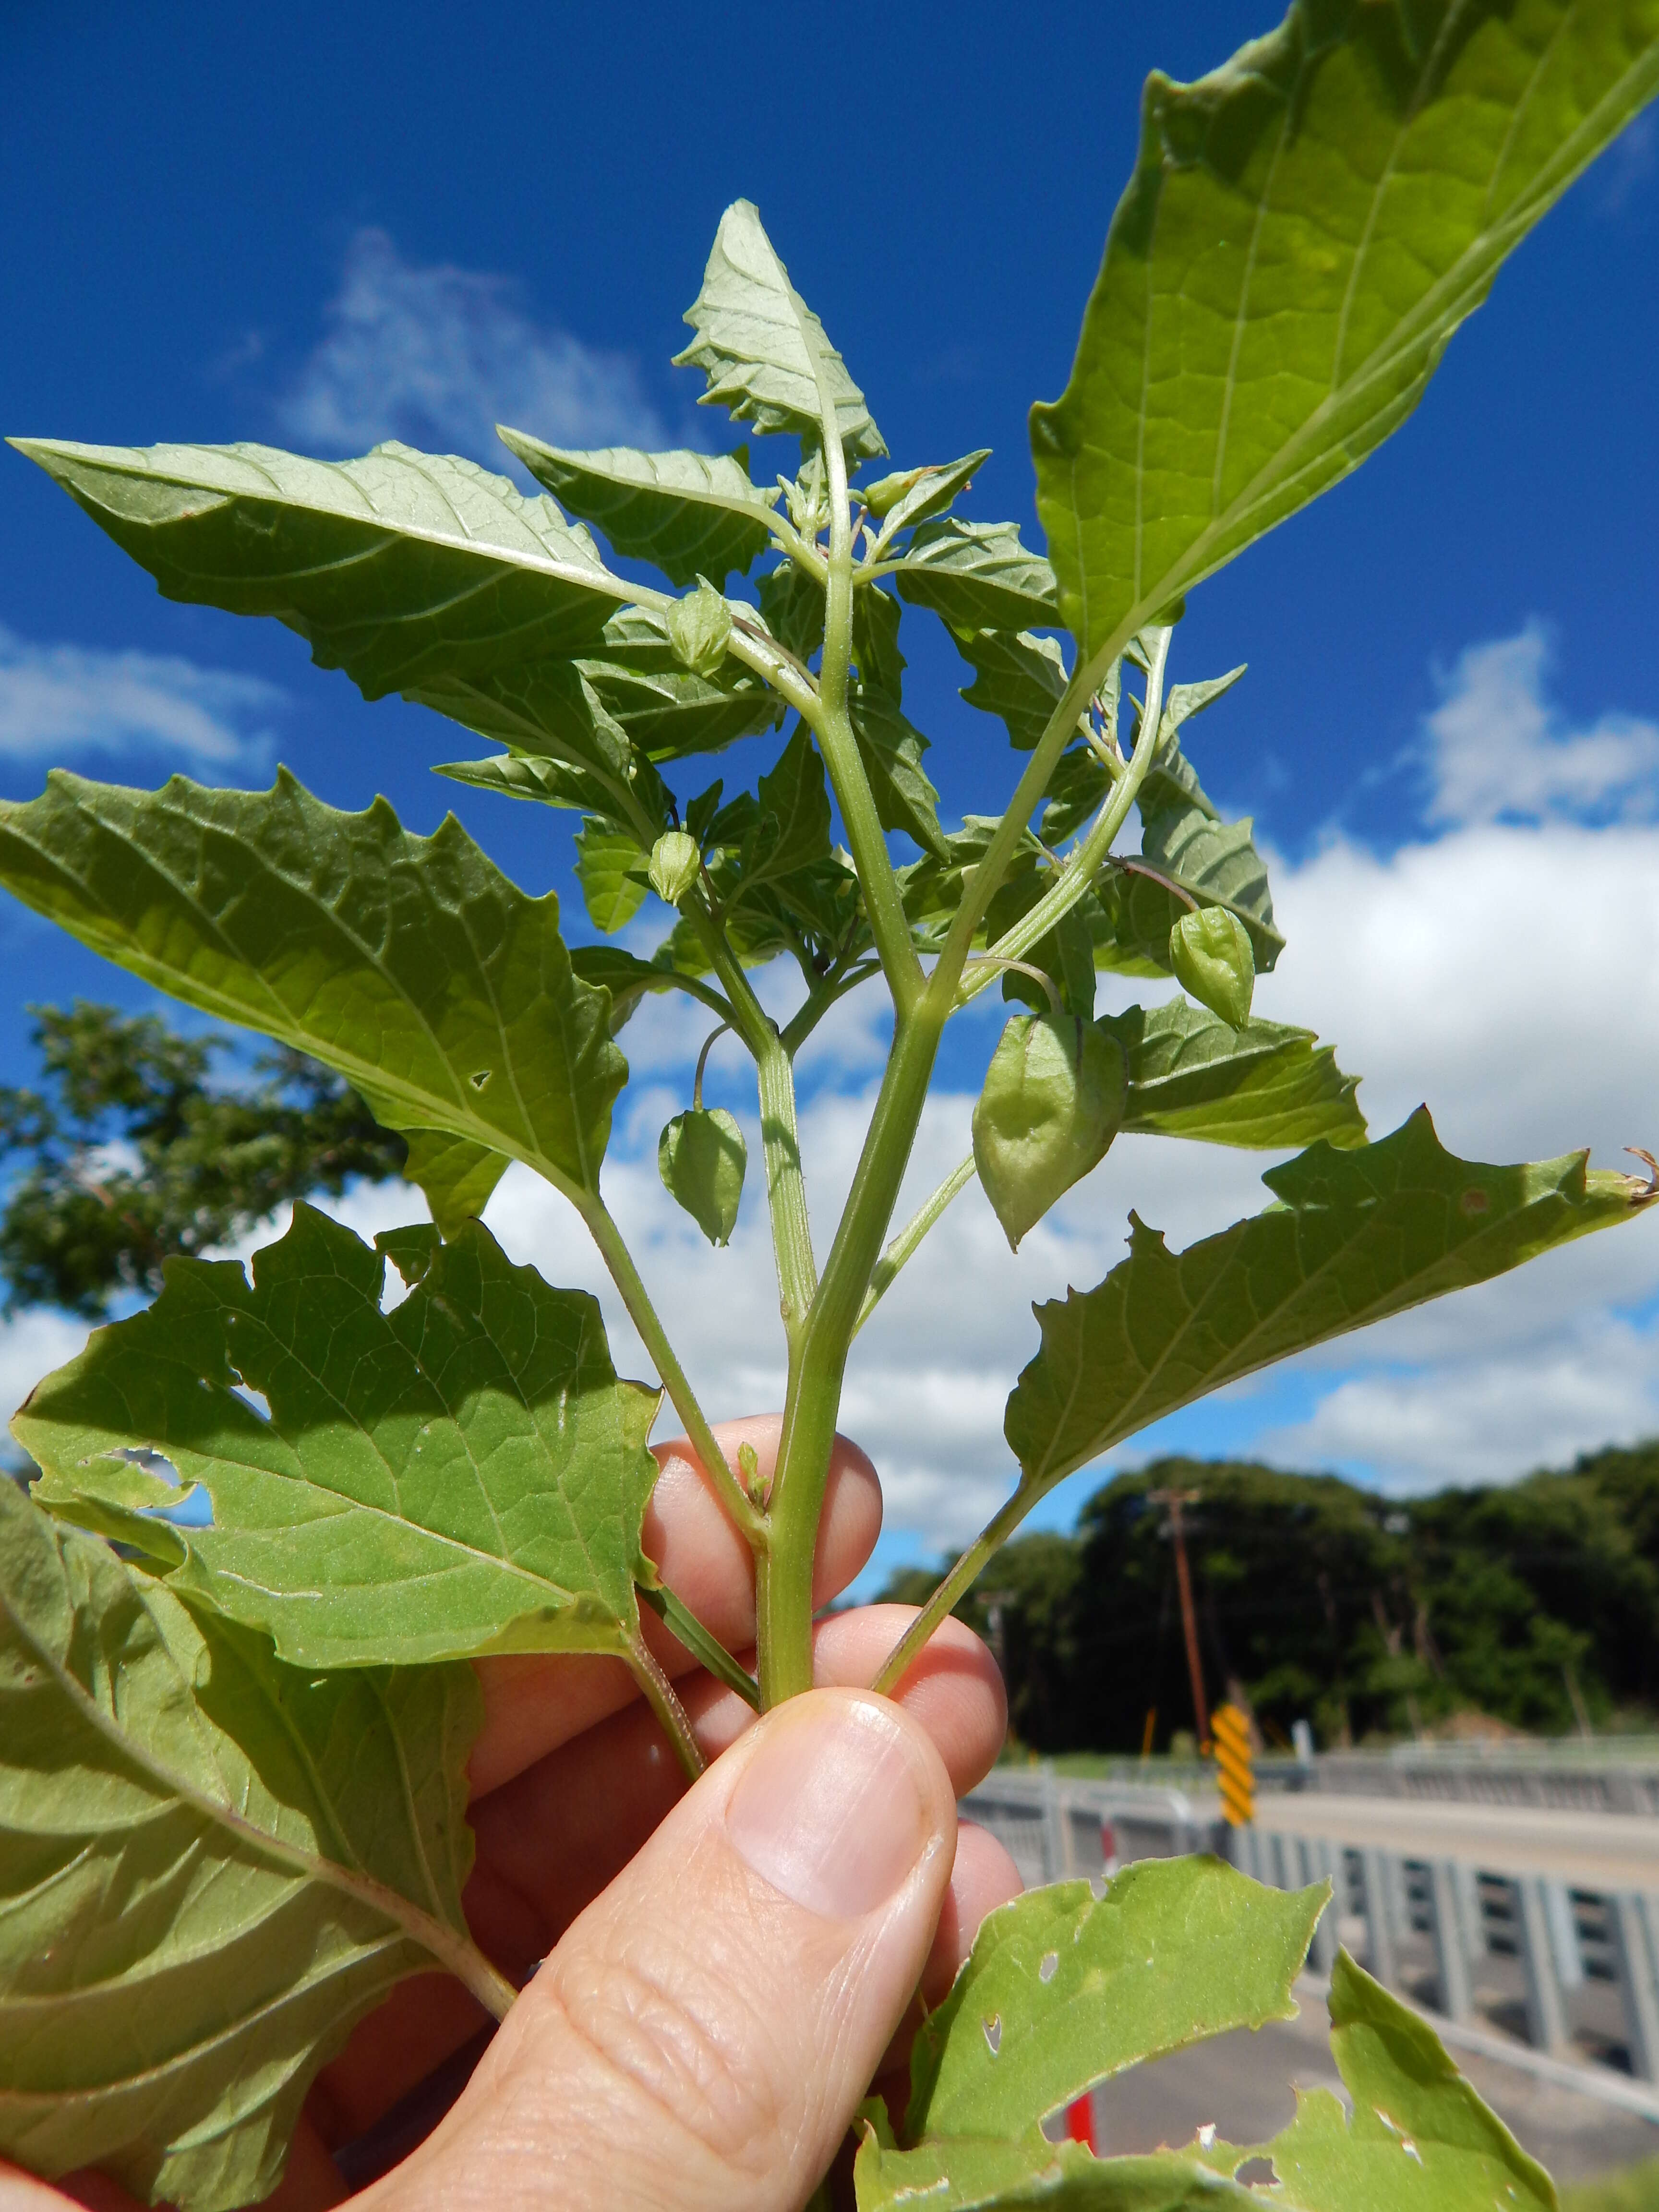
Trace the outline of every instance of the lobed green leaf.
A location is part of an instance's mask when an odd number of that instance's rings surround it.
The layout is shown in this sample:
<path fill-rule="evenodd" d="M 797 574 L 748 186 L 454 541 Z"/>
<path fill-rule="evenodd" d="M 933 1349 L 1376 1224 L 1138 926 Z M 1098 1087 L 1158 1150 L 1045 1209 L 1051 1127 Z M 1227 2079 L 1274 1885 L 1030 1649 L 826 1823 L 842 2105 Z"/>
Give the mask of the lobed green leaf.
<path fill-rule="evenodd" d="M 1047 561 L 1021 544 L 1018 526 L 1012 523 L 973 524 L 948 518 L 922 525 L 901 557 L 885 569 L 893 578 L 900 597 L 908 603 L 933 609 L 954 632 L 971 632 L 981 629 L 1017 632 L 1054 624 L 1059 618 L 1054 572 Z"/>
<path fill-rule="evenodd" d="M 1632 1218 L 1652 1201 L 1648 1184 L 1613 1172 L 1587 1172 L 1586 1153 L 1510 1168 L 1463 1163 L 1442 1149 L 1425 1108 L 1382 1141 L 1345 1150 L 1323 1141 L 1263 1176 L 1279 1204 L 1176 1255 L 1132 1214 L 1129 1257 L 1095 1288 L 1036 1308 L 1042 1347 L 1023 1371 L 1007 1404 L 1004 1433 L 1020 1465 L 1022 1486 L 1038 1492 L 1167 1413 L 1262 1366 L 1454 1290 L 1486 1280 L 1571 1239 Z"/>
<path fill-rule="evenodd" d="M 774 542 L 770 514 L 780 492 L 755 487 L 749 478 L 745 453 L 714 456 L 684 449 L 654 454 L 623 448 L 577 452 L 557 448 L 522 432 L 502 428 L 497 432 L 507 447 L 565 507 L 602 531 L 618 556 L 651 562 L 679 586 L 693 585 L 701 574 L 720 585 L 732 570 L 746 574 L 757 556 Z"/>
<path fill-rule="evenodd" d="M 428 839 L 405 833 L 384 799 L 355 816 L 325 807 L 283 770 L 269 793 L 210 792 L 179 777 L 152 795 L 54 772 L 37 800 L 0 803 L 0 883 L 97 951 L 185 1002 L 303 1049 L 347 1077 L 386 1127 L 435 1130 L 528 1163 L 569 1192 L 596 1190 L 615 1097 L 626 1079 L 626 1062 L 610 1041 L 604 999 L 574 976 L 558 930 L 557 897 L 528 898 L 500 873 L 452 817 Z"/>
<path fill-rule="evenodd" d="M 752 422 L 762 434 L 793 431 L 811 445 L 822 437 L 818 377 L 822 376 L 848 464 L 884 454 L 887 449 L 857 387 L 819 320 L 794 289 L 751 202 L 740 199 L 725 210 L 697 299 L 684 317 L 696 336 L 675 362 L 702 369 L 709 384 L 702 404 L 724 405 L 736 420 Z"/>
<path fill-rule="evenodd" d="M 1297 0 L 1280 27 L 1191 86 L 1147 79 L 1137 167 L 1113 218 L 1068 384 L 1059 402 L 1031 410 L 1038 506 L 1059 581 L 1060 613 L 1088 658 L 1104 653 L 1354 467 L 1411 413 L 1461 321 L 1482 301 L 1504 258 L 1659 87 L 1659 0 L 1427 0 L 1408 10 L 1366 0 Z"/>
<path fill-rule="evenodd" d="M 1312 1032 L 1258 1020 L 1237 1031 L 1207 1009 L 1178 997 L 1147 1011 L 1135 1006 L 1098 1024 L 1118 1038 L 1127 1055 L 1131 1084 L 1122 1130 L 1257 1149 L 1308 1146 L 1322 1139 L 1350 1149 L 1365 1141 L 1366 1124 L 1355 1098 L 1359 1079 L 1341 1073 L 1330 1047 L 1321 1047 Z"/>
<path fill-rule="evenodd" d="M 344 669 L 369 700 L 434 681 L 579 650 L 599 637 L 609 615 L 633 590 L 606 570 L 586 531 L 568 526 L 549 499 L 523 497 L 508 480 L 466 460 L 386 443 L 359 459 L 329 464 L 254 445 L 130 449 L 21 439 L 11 442 L 47 471 L 156 581 L 166 597 L 277 618 L 307 639 L 318 665 Z"/>
<path fill-rule="evenodd" d="M 47 2178 L 94 2164 L 137 2194 L 213 2212 L 263 2199 L 276 2185 L 307 2087 L 355 2024 L 406 1976 L 440 1968 L 489 1976 L 467 1938 L 459 1899 L 471 1862 L 465 1765 L 483 1711 L 473 1669 L 461 1665 L 324 1674 L 277 1662 L 262 1638 L 210 1613 L 198 1613 L 97 1540 L 55 1524 L 12 1483 L 0 1483 L 0 1826 L 9 1841 L 0 1902 L 0 2154 Z"/>
<path fill-rule="evenodd" d="M 631 1401 L 656 1405 L 657 1395 L 616 1378 L 596 1301 L 587 1293 L 553 1290 L 531 1267 L 513 1266 L 477 1223 L 465 1224 L 452 1243 L 420 1246 L 415 1286 L 389 1313 L 381 1310 L 386 1259 L 341 1224 L 301 1205 L 285 1237 L 255 1255 L 252 1283 L 237 1262 L 174 1261 L 152 1307 L 94 1334 L 82 1354 L 36 1387 L 13 1430 L 45 1472 L 36 1494 L 55 1511 L 137 1547 L 179 1592 L 271 1637 L 283 1658 L 317 1668 L 405 1664 L 511 1650 L 625 1651 L 638 1631 L 634 1578 L 642 1516 L 656 1476 Z M 198 1484 L 213 1510 L 204 1528 L 166 1517 L 180 1498 Z M 152 1452 L 171 1462 L 176 1482 L 144 1462 Z M 401 1273 L 408 1243 L 392 1247 Z"/>

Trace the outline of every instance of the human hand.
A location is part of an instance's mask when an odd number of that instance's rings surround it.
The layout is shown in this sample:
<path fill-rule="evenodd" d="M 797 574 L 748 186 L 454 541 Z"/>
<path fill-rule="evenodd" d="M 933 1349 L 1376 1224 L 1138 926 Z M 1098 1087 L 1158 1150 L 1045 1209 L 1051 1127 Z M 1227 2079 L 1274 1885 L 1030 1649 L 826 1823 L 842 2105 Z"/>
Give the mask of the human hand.
<path fill-rule="evenodd" d="M 507 1658 L 479 1662 L 487 1714 L 470 1764 L 477 1857 L 465 1902 L 474 1937 L 505 1974 L 528 1985 L 430 2137 L 351 2202 L 365 2207 L 655 2208 L 696 2212 L 787 2212 L 809 2195 L 873 2078 L 900 2107 L 915 1991 L 938 2003 L 987 1911 L 1020 1887 L 1007 1855 L 983 1832 L 956 1825 L 955 1802 L 994 1762 L 1006 1722 L 1001 1686 L 988 1651 L 961 1624 L 947 1620 L 890 1701 L 860 1694 L 910 1618 L 905 1608 L 869 1607 L 830 1618 L 816 1632 L 817 1691 L 763 1719 L 701 1670 L 650 1615 L 646 1632 L 691 1717 L 712 1770 L 690 1790 L 625 1668 L 586 1657 Z M 362 2023 L 313 2089 L 270 2212 L 313 2212 L 347 2198 L 341 2165 L 356 2178 L 378 2134 L 383 2159 L 396 2156 L 398 2109 L 438 2068 L 458 2063 L 489 2023 L 460 1984 L 435 1974 L 407 1982 Z M 740 1652 L 754 1636 L 752 1565 L 684 1441 L 665 1446 L 644 1540 L 667 1582 L 722 1642 Z M 878 1483 L 865 1455 L 838 1438 L 821 1526 L 814 1586 L 819 1606 L 844 1589 L 867 1559 L 881 1521 Z M 119 2212 L 134 2200 L 95 2174 L 49 2186 L 0 2167 L 0 2212 L 63 2212 L 70 2202 Z M 769 1474 L 781 1423 L 763 1416 L 716 1431 L 729 1459 L 748 1441 Z"/>

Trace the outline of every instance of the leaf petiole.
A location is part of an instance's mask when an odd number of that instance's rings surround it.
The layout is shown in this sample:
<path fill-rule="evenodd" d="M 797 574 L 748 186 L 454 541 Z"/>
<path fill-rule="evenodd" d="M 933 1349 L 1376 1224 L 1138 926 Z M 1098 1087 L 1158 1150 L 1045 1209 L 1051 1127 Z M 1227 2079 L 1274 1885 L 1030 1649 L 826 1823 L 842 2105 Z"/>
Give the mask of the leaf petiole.
<path fill-rule="evenodd" d="M 684 1648 L 711 1674 L 758 1711 L 761 1696 L 756 1680 L 671 1589 L 661 1584 L 639 1582 L 640 1596 L 663 1621 Z"/>
<path fill-rule="evenodd" d="M 664 1729 L 689 1780 L 696 1781 L 707 1766 L 683 1704 L 641 1636 L 635 1638 L 623 1655 L 642 1694 Z"/>
<path fill-rule="evenodd" d="M 875 1269 L 853 1334 L 861 1329 L 893 1280 L 957 1195 L 974 1179 L 977 1166 L 971 1152 L 944 1181 L 889 1244 Z"/>

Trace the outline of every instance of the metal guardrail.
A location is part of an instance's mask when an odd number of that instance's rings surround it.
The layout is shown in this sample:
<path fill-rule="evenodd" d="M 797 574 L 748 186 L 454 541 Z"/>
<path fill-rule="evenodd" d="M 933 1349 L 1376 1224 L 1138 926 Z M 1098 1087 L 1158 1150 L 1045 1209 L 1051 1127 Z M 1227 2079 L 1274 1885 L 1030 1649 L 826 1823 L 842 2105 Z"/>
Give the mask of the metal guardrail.
<path fill-rule="evenodd" d="M 1597 1745 L 1401 1746 L 1389 1753 L 1325 1753 L 1306 1760 L 1270 1755 L 1256 1759 L 1254 1771 L 1257 1792 L 1330 1794 L 1659 1817 L 1659 1759 L 1647 1739 L 1630 1748 Z M 1128 1759 L 1109 1764 L 1095 1787 L 1206 1790 L 1213 1785 L 1213 1770 L 1200 1762 L 1140 1762 Z M 1084 1778 L 1060 1778 L 1068 1786 Z M 1001 1768 L 999 1776 L 1023 1771 Z"/>
<path fill-rule="evenodd" d="M 1042 1770 L 998 1769 L 963 1802 L 963 1813 L 1003 1841 L 1029 1887 L 1071 1877 L 1097 1879 L 1133 1860 L 1214 1850 L 1257 1880 L 1287 1889 L 1329 1877 L 1334 1897 L 1314 1936 L 1309 1969 L 1327 1976 L 1340 1942 L 1382 1983 L 1471 2033 L 1489 2027 L 1508 2031 L 1525 2051 L 1576 2063 L 1588 2078 L 1615 2066 L 1642 2084 L 1659 2085 L 1659 1896 L 1579 1888 L 1554 1879 L 1495 1873 L 1460 1859 L 1409 1856 L 1368 1845 L 1227 1825 L 1200 1812 L 1183 1790 L 1071 1779 Z M 1659 2120 L 1659 2100 L 1632 2086 L 1628 2101 Z"/>

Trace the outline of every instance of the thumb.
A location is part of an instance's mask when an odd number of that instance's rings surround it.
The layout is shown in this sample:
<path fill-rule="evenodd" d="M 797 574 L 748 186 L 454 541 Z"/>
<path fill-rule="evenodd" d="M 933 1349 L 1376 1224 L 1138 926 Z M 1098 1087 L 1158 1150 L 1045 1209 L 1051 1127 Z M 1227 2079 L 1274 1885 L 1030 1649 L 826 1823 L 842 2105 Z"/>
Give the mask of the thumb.
<path fill-rule="evenodd" d="M 569 1929 L 503 2024 L 463 2100 L 395 2179 L 398 2207 L 557 2204 L 562 2212 L 610 2212 L 616 2205 L 685 2212 L 793 2212 L 825 2171 L 921 1976 L 950 1875 L 957 1826 L 953 1790 L 933 1743 L 896 1705 L 869 1693 L 824 1689 L 798 1698 L 764 1717 L 699 1780 L 627 1869 Z"/>

